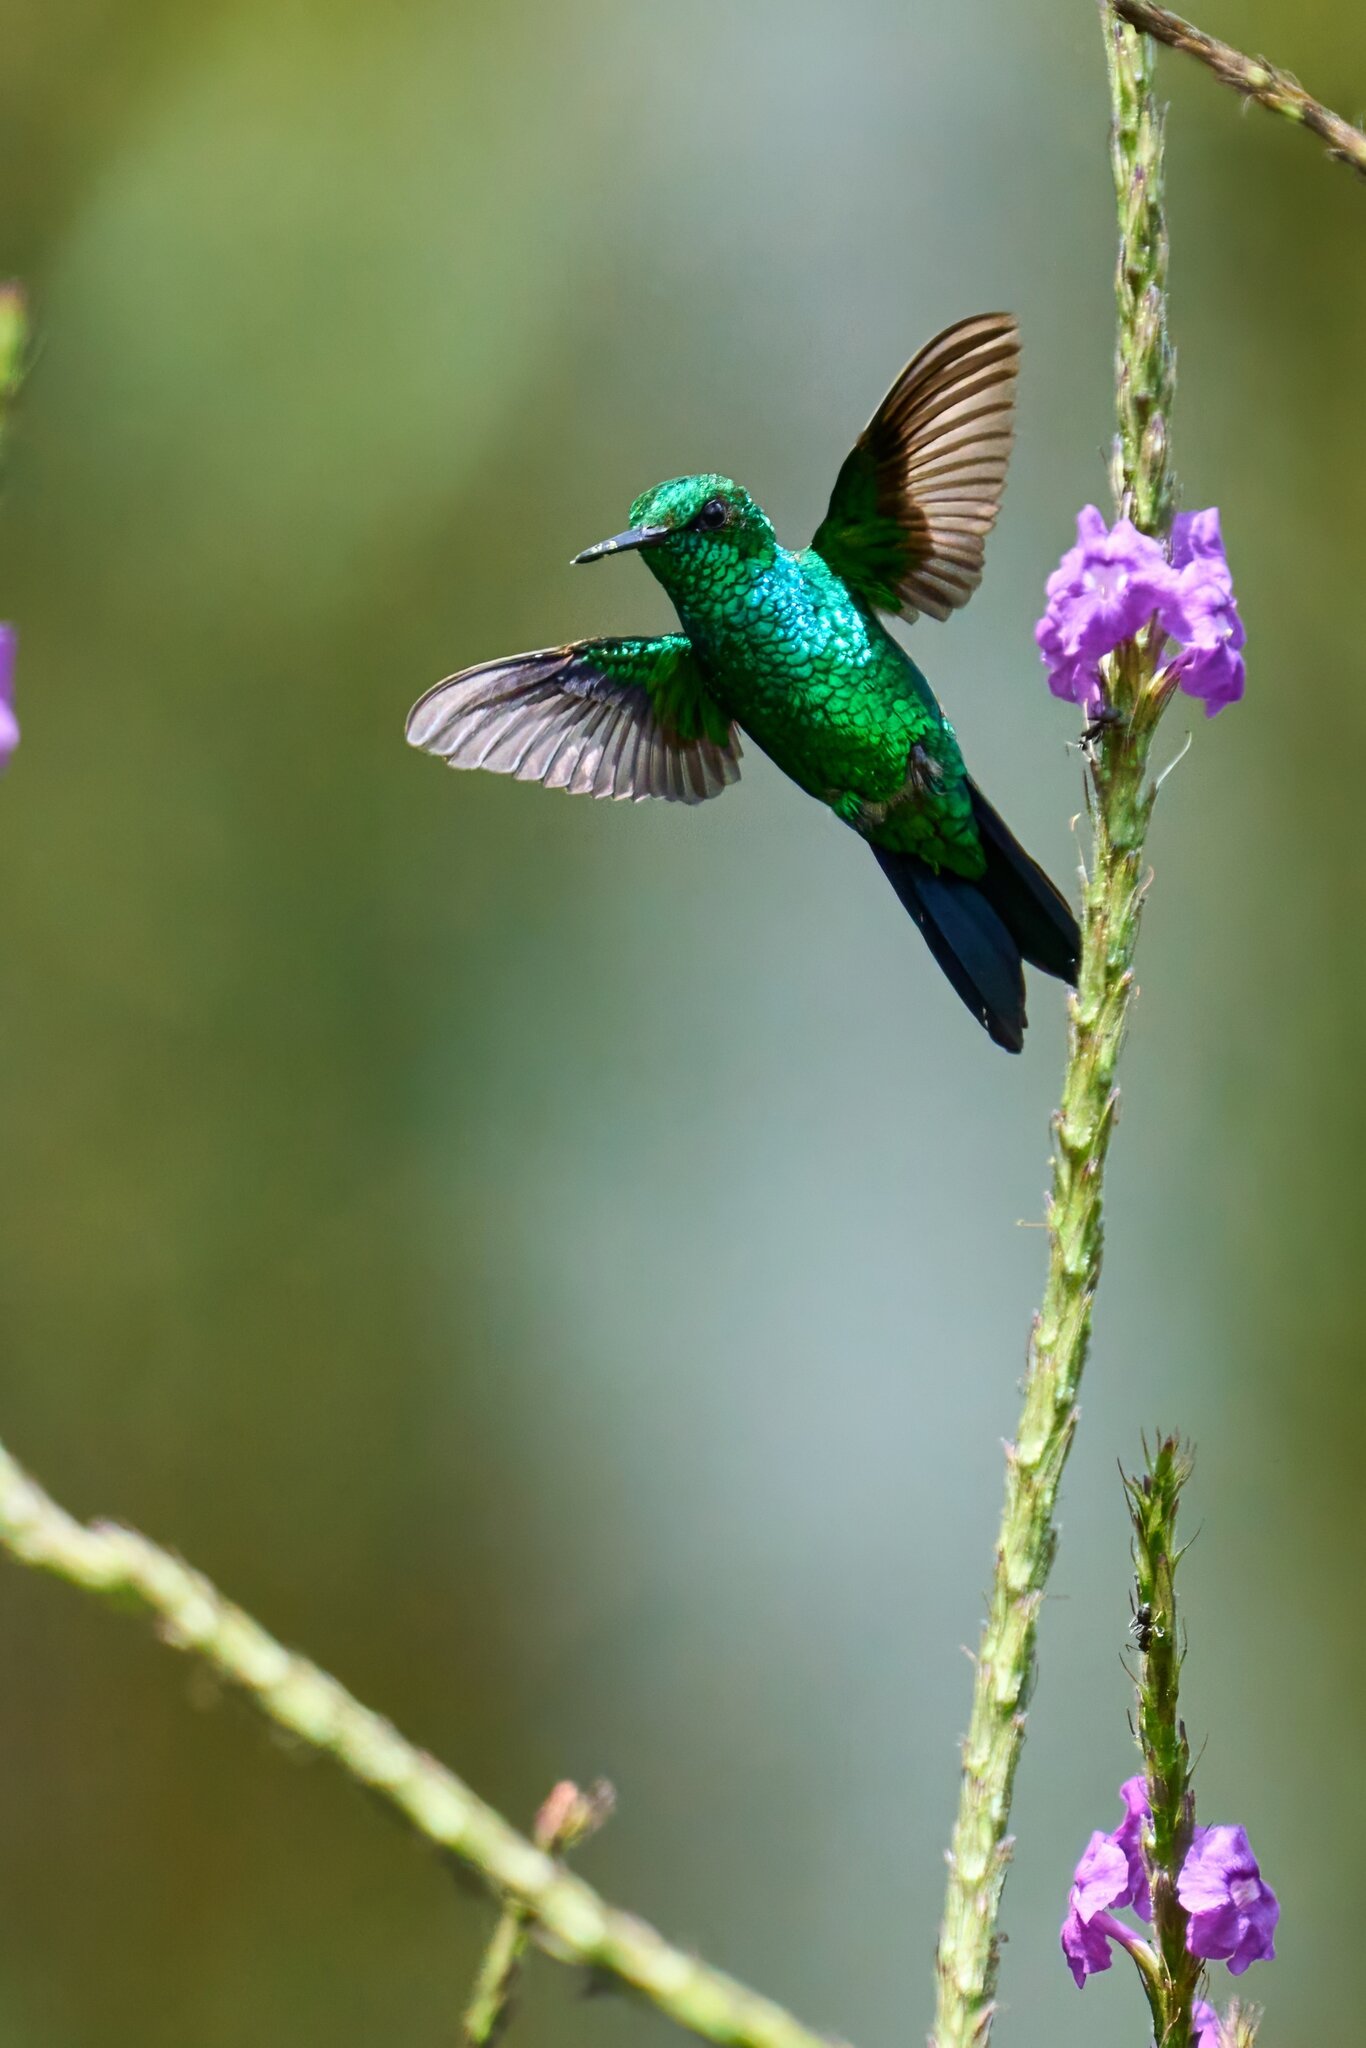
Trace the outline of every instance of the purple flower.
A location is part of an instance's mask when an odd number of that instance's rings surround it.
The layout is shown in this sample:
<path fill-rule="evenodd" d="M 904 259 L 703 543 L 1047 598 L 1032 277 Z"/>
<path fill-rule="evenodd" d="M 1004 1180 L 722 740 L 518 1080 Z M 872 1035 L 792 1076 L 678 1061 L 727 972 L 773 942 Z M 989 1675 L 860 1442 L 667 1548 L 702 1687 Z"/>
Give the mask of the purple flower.
<path fill-rule="evenodd" d="M 1205 700 L 1207 716 L 1242 697 L 1244 689 L 1244 664 L 1239 651 L 1245 643 L 1245 632 L 1238 611 L 1221 537 L 1218 510 L 1212 507 L 1200 513 L 1177 515 L 1172 528 L 1172 568 L 1177 572 L 1176 591 L 1163 619 L 1173 636 L 1187 643 L 1170 666 L 1184 690 Z"/>
<path fill-rule="evenodd" d="M 17 745 L 20 737 L 19 727 L 13 708 L 13 693 L 15 658 L 17 636 L 12 626 L 0 623 L 0 767 L 4 766 Z"/>
<path fill-rule="evenodd" d="M 1099 508 L 1088 504 L 1077 517 L 1077 544 L 1067 551 L 1046 584 L 1047 608 L 1034 630 L 1054 694 L 1078 703 L 1093 716 L 1104 704 L 1097 666 L 1101 658 L 1141 629 L 1159 608 L 1171 584 L 1171 569 L 1159 544 L 1141 533 L 1125 518 L 1108 530 Z"/>
<path fill-rule="evenodd" d="M 1243 1827 L 1221 1825 L 1196 1829 L 1194 1841 L 1178 1877 L 1177 1896 L 1190 1916 L 1186 1944 L 1192 1955 L 1227 1961 L 1231 1974 L 1241 1975 L 1254 1960 L 1275 1959 L 1274 1936 L 1280 1909 L 1275 1895 L 1263 1880 Z"/>
<path fill-rule="evenodd" d="M 1194 2027 L 1195 2048 L 1220 2048 L 1221 2038 L 1220 2020 L 1216 2009 L 1206 2001 L 1198 1999 L 1192 2005 L 1192 2019 Z"/>
<path fill-rule="evenodd" d="M 1094 1832 L 1074 1872 L 1068 1914 L 1061 1931 L 1061 1945 L 1079 1989 L 1087 1976 L 1111 1968 L 1110 1942 L 1115 1939 L 1130 1947 L 1136 1936 L 1113 1916 L 1111 1908 L 1133 1906 L 1144 1920 L 1150 1917 L 1149 1888 L 1141 1850 L 1141 1830 L 1149 1815 L 1143 1777 L 1134 1776 L 1120 1789 L 1126 1815 L 1113 1833 Z"/>
<path fill-rule="evenodd" d="M 1232 1973 L 1239 1976 L 1253 1960 L 1274 1958 L 1273 1934 L 1279 1917 L 1279 1903 L 1263 1879 L 1241 1826 L 1198 1827 L 1176 1883 L 1178 1898 L 1190 1916 L 1186 1944 L 1190 1953 L 1208 1960 L 1226 1960 Z M 1087 1977 L 1112 1967 L 1111 1942 L 1135 1951 L 1140 1936 L 1115 1916 L 1115 1908 L 1131 1907 L 1146 1922 L 1151 1916 L 1148 1878 L 1142 1851 L 1142 1835 L 1151 1816 L 1143 1777 L 1134 1775 L 1119 1790 L 1126 1814 L 1112 1833 L 1094 1832 L 1075 1870 L 1061 1936 L 1063 1952 L 1079 1989 Z M 1197 2006 L 1197 2048 L 1218 2048 L 1218 2018 L 1208 2005 Z"/>
<path fill-rule="evenodd" d="M 1166 671 L 1182 688 L 1204 700 L 1209 716 L 1242 696 L 1244 631 L 1237 609 L 1215 508 L 1178 516 L 1173 525 L 1171 561 L 1158 543 L 1123 518 L 1108 530 L 1098 508 L 1088 504 L 1078 516 L 1076 542 L 1047 581 L 1047 607 L 1034 632 L 1054 695 L 1077 703 L 1093 719 L 1106 705 L 1098 668 L 1101 660 L 1155 619 L 1164 637 L 1183 643 Z"/>
<path fill-rule="evenodd" d="M 1129 1900 L 1131 1883 L 1126 1853 L 1111 1836 L 1095 1831 L 1077 1866 L 1069 1897 L 1069 1910 L 1061 1930 L 1061 1946 L 1079 1989 L 1088 1976 L 1111 1968 L 1110 1940 L 1123 1930 L 1108 1909 Z"/>

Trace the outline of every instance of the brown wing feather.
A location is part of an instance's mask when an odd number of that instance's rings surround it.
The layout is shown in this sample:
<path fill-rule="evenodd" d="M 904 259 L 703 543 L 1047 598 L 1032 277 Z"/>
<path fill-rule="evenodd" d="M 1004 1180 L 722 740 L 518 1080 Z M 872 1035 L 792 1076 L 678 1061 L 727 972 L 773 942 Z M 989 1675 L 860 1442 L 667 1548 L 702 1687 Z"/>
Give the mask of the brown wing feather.
<path fill-rule="evenodd" d="M 987 314 L 955 324 L 933 339 L 912 360 L 889 391 L 840 472 L 827 515 L 812 545 L 857 590 L 878 607 L 914 618 L 921 610 L 941 619 L 968 600 L 981 578 L 985 539 L 999 511 L 1012 439 L 1019 352 L 1018 325 L 1009 314 Z"/>
<path fill-rule="evenodd" d="M 639 664 L 641 673 L 654 679 L 675 657 L 675 643 L 598 642 L 548 649 L 481 665 L 437 683 L 411 710 L 405 730 L 409 743 L 459 768 L 478 768 L 590 796 L 634 800 L 652 797 L 692 804 L 714 797 L 739 777 L 740 741 L 734 726 L 724 744 L 702 733 L 685 738 L 659 714 L 646 686 L 609 673 L 608 663 L 629 664 L 636 650 L 652 646 L 653 652 Z M 677 659 L 689 659 L 685 644 Z"/>

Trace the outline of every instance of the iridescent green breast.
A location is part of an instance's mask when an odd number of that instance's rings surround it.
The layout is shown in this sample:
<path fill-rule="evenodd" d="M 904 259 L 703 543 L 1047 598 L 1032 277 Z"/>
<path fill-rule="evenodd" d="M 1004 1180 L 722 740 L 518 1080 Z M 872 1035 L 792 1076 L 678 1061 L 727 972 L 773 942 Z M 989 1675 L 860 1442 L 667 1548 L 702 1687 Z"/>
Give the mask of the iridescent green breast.
<path fill-rule="evenodd" d="M 763 564 L 737 565 L 720 547 L 697 550 L 666 582 L 719 705 L 787 775 L 869 838 L 970 875 L 981 871 L 982 860 L 957 741 L 923 677 L 902 649 L 816 554 L 794 555 L 776 546 Z"/>

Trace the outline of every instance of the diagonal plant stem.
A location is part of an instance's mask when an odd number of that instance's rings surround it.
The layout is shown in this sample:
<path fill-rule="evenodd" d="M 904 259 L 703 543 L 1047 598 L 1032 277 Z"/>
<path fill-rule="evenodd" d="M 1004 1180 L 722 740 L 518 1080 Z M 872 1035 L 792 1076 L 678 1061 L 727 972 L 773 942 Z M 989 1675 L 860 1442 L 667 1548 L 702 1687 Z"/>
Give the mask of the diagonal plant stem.
<path fill-rule="evenodd" d="M 1311 97 L 1290 74 L 1261 59 L 1251 58 L 1166 9 L 1143 0 L 1114 0 L 1115 12 L 1136 29 L 1203 63 L 1216 77 L 1249 100 L 1311 131 L 1327 145 L 1329 155 L 1366 176 L 1366 133 Z"/>
<path fill-rule="evenodd" d="M 1117 718 L 1102 731 L 1089 757 L 1088 800 L 1095 835 L 1090 870 L 1084 881 L 1081 966 L 1069 1010 L 1068 1055 L 1054 1135 L 1046 1284 L 1029 1343 L 1023 1411 L 1014 1443 L 1007 1447 L 1005 1497 L 986 1621 L 979 1649 L 938 1954 L 934 2048 L 985 2048 L 992 2023 L 998 1964 L 998 1915 L 1011 1847 L 1007 1826 L 1034 1670 L 1037 1617 L 1056 1549 L 1055 1503 L 1077 1421 L 1077 1403 L 1101 1266 L 1103 1176 L 1118 1105 L 1115 1074 L 1134 988 L 1132 972 L 1144 892 L 1142 855 L 1154 798 L 1146 763 L 1163 695 L 1151 690 L 1154 653 L 1140 640 L 1118 651 L 1106 683 Z M 1167 446 L 1175 367 L 1165 325 L 1167 243 L 1162 198 L 1162 120 L 1151 91 L 1152 45 L 1104 9 L 1112 104 L 1112 154 L 1119 222 L 1117 388 L 1118 432 L 1112 469 L 1117 510 L 1158 536 L 1169 528 L 1173 493 Z"/>
<path fill-rule="evenodd" d="M 732 2048 L 830 2048 L 830 2043 L 770 2001 L 669 1943 L 649 1925 L 605 1903 L 592 1888 L 519 1833 L 438 1760 L 419 1750 L 324 1671 L 281 1645 L 197 1572 L 135 1531 L 108 1523 L 81 1524 L 58 1505 L 0 1447 L 0 1546 L 21 1562 L 155 1621 L 168 1644 L 197 1657 L 250 1699 L 269 1721 L 335 1761 L 349 1777 L 371 1789 L 431 1844 L 462 1859 L 502 1901 L 520 1907 L 550 1954 L 615 1978 L 690 2032 Z"/>

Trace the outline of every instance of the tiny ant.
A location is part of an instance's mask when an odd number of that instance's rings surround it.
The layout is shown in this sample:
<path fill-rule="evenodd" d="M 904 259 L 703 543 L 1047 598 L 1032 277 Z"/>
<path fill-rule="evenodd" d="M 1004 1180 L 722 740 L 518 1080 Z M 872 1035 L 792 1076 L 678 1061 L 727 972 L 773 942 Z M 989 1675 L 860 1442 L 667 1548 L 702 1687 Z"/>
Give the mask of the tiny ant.
<path fill-rule="evenodd" d="M 1142 1654 L 1148 1655 L 1154 1641 L 1163 1637 L 1165 1632 L 1160 1624 L 1155 1622 L 1152 1606 L 1146 1601 L 1136 1601 L 1131 1593 L 1130 1600 L 1132 1616 L 1128 1631 Z"/>

